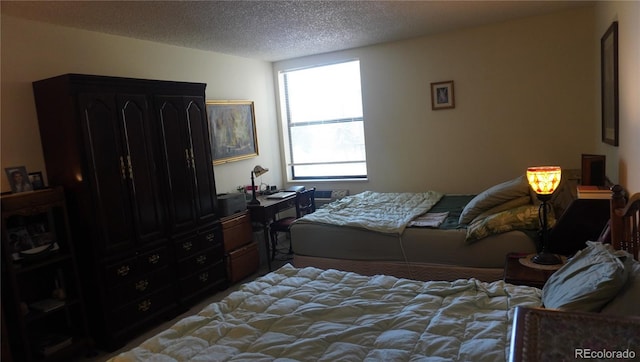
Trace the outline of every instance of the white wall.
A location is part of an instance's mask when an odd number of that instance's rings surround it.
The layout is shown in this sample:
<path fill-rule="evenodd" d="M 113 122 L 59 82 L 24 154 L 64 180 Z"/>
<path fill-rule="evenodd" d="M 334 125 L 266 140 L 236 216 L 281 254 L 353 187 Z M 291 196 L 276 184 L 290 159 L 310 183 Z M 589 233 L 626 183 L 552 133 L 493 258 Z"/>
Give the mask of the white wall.
<path fill-rule="evenodd" d="M 275 73 L 283 69 L 358 57 L 361 61 L 369 181 L 357 183 L 335 182 L 317 186 L 321 188 L 347 188 L 354 192 L 366 189 L 381 191 L 409 191 L 436 190 L 451 193 L 476 193 L 493 184 L 522 175 L 528 166 L 552 164 L 568 168 L 579 168 L 581 153 L 595 152 L 594 138 L 599 130 L 591 121 L 596 110 L 593 98 L 595 44 L 592 39 L 594 24 L 594 7 L 575 10 L 387 44 L 278 62 L 274 64 Z M 430 82 L 455 81 L 455 109 L 432 111 L 430 104 Z"/>
<path fill-rule="evenodd" d="M 640 2 L 634 1 L 609 1 L 597 3 L 597 23 L 593 37 L 597 49 L 593 56 L 599 60 L 600 56 L 600 39 L 604 34 L 613 21 L 618 21 L 619 49 L 619 130 L 620 134 L 618 147 L 611 146 L 600 142 L 600 133 L 598 133 L 596 142 L 599 153 L 607 155 L 607 173 L 614 182 L 618 182 L 626 188 L 631 193 L 640 192 L 640 37 Z M 599 61 L 595 70 L 598 77 L 594 86 L 596 90 L 594 103 L 598 105 L 597 110 L 594 114 L 593 121 L 598 127 L 601 123 Z"/>
<path fill-rule="evenodd" d="M 50 25 L 2 15 L 1 34 L 2 67 L 1 72 L 1 168 L 25 165 L 28 171 L 45 171 L 35 108 L 31 85 L 33 81 L 65 73 L 81 73 L 140 78 L 198 82 L 207 83 L 206 96 L 209 100 L 246 99 L 255 101 L 257 130 L 260 155 L 256 158 L 215 166 L 216 180 L 218 192 L 235 191 L 237 185 L 250 183 L 250 170 L 257 164 L 269 164 L 272 172 L 265 174 L 261 181 L 272 184 L 281 184 L 277 134 L 274 128 L 275 121 L 274 88 L 271 73 L 271 64 L 266 62 L 109 35 Z M 2 191 L 11 191 L 5 175 L 0 178 Z"/>
<path fill-rule="evenodd" d="M 433 189 L 448 192 L 477 192 L 492 184 L 521 174 L 527 166 L 550 163 L 569 168 L 579 168 L 580 153 L 607 153 L 609 176 L 636 192 L 640 191 L 640 103 L 636 101 L 639 93 L 640 52 L 636 34 L 640 33 L 640 2 L 606 2 L 590 8 L 525 19 L 433 36 L 276 63 L 274 69 L 357 56 L 362 62 L 369 171 L 369 181 L 352 183 L 313 183 L 320 188 L 347 188 L 354 192 L 366 189 L 388 191 Z M 45 170 L 31 88 L 31 81 L 68 72 L 160 79 L 206 82 L 208 99 L 250 99 L 255 101 L 260 153 L 257 158 L 215 166 L 218 192 L 234 191 L 237 185 L 249 183 L 249 170 L 258 163 L 270 169 L 258 182 L 282 185 L 281 156 L 274 97 L 274 76 L 271 63 L 44 24 L 2 15 L 1 32 L 2 70 L 1 77 L 1 167 L 24 165 L 31 171 Z M 620 20 L 621 145 L 617 148 L 600 143 L 599 68 L 599 40 L 610 21 Z M 431 111 L 429 100 L 429 82 L 455 80 L 456 109 Z M 1 192 L 10 190 L 5 176 L 1 176 Z"/>

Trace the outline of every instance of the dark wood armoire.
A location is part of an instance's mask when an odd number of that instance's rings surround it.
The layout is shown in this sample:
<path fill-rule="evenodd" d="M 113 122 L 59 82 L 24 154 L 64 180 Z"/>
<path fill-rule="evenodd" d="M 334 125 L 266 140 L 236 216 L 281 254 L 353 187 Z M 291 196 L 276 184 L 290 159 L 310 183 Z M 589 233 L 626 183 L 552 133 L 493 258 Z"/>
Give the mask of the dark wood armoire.
<path fill-rule="evenodd" d="M 70 224 L 77 252 L 79 267 L 87 302 L 90 326 L 96 340 L 108 350 L 117 349 L 131 338 L 166 317 L 174 315 L 205 295 L 226 286 L 227 280 L 220 222 L 216 213 L 217 201 L 205 104 L 205 84 L 73 74 L 67 74 L 34 82 L 33 86 L 49 185 L 62 185 L 66 192 Z"/>

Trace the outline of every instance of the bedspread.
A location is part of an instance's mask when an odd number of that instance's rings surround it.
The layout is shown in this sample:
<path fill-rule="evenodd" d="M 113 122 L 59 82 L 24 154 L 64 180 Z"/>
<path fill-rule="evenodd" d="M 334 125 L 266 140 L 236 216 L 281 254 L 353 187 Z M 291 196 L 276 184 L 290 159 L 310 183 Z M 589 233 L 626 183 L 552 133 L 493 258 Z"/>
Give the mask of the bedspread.
<path fill-rule="evenodd" d="M 437 281 L 423 282 L 386 276 L 367 277 L 348 272 L 310 268 L 298 269 L 286 264 L 281 268 L 241 287 L 221 301 L 207 306 L 198 314 L 184 319 L 134 349 L 115 357 L 112 361 L 235 361 L 239 360 L 284 361 L 393 361 L 428 360 L 503 361 L 508 357 L 513 315 L 517 305 L 536 307 L 541 305 L 541 291 L 535 288 L 508 284 L 501 281 L 486 283 L 471 279 L 461 279 L 453 282 Z"/>
<path fill-rule="evenodd" d="M 310 214 L 306 215 L 296 222 L 314 222 L 344 226 L 357 227 L 380 232 L 401 234 L 412 219 L 428 211 L 442 198 L 443 194 L 433 191 L 418 193 L 382 193 L 369 191 L 364 192 L 337 200 Z"/>

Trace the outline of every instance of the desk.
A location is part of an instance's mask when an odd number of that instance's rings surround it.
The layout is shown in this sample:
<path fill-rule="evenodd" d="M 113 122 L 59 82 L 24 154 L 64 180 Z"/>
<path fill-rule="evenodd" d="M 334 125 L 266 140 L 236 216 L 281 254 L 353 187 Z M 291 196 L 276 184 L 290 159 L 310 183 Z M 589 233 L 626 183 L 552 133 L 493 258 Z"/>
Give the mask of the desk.
<path fill-rule="evenodd" d="M 269 271 L 271 271 L 271 256 L 270 249 L 269 226 L 275 219 L 276 215 L 280 212 L 295 207 L 296 193 L 292 193 L 292 195 L 283 199 L 269 199 L 265 196 L 258 196 L 257 198 L 260 203 L 259 205 L 247 205 L 248 209 L 250 210 L 252 222 L 257 222 L 261 224 L 263 229 L 265 245 L 266 247 L 267 260 Z"/>

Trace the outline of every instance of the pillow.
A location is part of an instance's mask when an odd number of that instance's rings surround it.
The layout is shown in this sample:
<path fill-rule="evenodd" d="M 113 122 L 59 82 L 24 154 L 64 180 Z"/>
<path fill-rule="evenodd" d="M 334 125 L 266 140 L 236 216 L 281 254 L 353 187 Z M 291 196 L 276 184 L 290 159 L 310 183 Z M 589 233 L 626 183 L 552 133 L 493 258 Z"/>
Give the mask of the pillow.
<path fill-rule="evenodd" d="M 523 175 L 518 178 L 495 185 L 474 197 L 464 208 L 459 218 L 459 224 L 468 224 L 475 218 L 482 213 L 506 202 L 524 196 L 529 196 L 529 185 L 526 176 Z"/>
<path fill-rule="evenodd" d="M 530 196 L 523 196 L 516 198 L 496 206 L 482 213 L 474 218 L 471 223 L 479 219 L 483 219 L 489 216 L 521 206 L 526 205 L 532 205 L 531 201 Z M 539 208 L 539 205 L 535 206 Z"/>
<path fill-rule="evenodd" d="M 542 300 L 545 307 L 564 310 L 590 312 L 598 311 L 607 303 L 614 298 L 626 282 L 627 275 L 625 271 L 624 264 L 616 254 L 609 250 L 601 243 L 588 241 L 586 248 L 581 250 L 547 280 L 543 288 Z"/>
<path fill-rule="evenodd" d="M 502 233 L 514 230 L 536 230 L 540 229 L 540 225 L 538 216 L 539 210 L 539 206 L 529 204 L 506 210 L 483 218 L 477 217 L 467 228 L 466 241 L 470 243 L 481 239 L 491 235 Z M 548 214 L 549 225 L 552 225 L 555 220 L 552 213 Z"/>
<path fill-rule="evenodd" d="M 608 314 L 631 316 L 640 316 L 640 309 L 639 305 L 640 297 L 640 262 L 636 261 L 630 256 L 625 261 L 625 269 L 629 271 L 628 279 L 626 283 L 615 297 L 602 309 L 601 313 Z"/>

